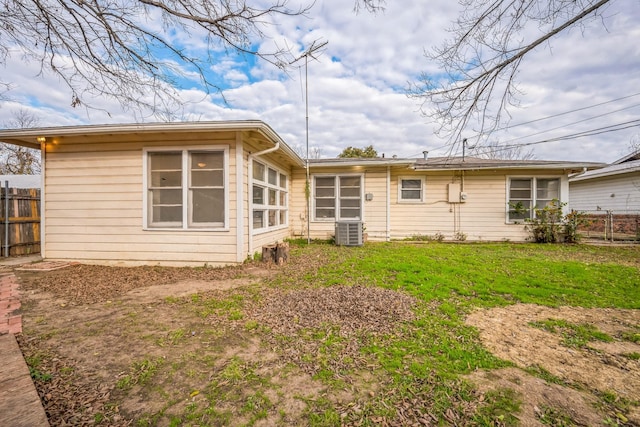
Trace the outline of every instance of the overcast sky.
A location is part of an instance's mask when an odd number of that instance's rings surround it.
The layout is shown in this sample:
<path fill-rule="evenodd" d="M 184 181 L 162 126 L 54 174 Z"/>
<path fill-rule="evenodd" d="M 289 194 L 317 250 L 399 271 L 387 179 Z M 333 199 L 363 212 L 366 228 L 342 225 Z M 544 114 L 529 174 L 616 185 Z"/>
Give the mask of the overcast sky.
<path fill-rule="evenodd" d="M 310 146 L 319 148 L 322 157 L 334 157 L 347 146 L 363 147 L 370 145 L 385 156 L 418 157 L 425 149 L 433 156 L 449 154 L 448 142 L 434 135 L 436 125 L 420 114 L 420 103 L 406 96 L 406 89 L 422 72 L 438 73 L 437 65 L 425 58 L 424 51 L 442 43 L 459 12 L 459 4 L 451 0 L 388 0 L 384 14 L 353 13 L 353 3 L 343 0 L 317 0 L 306 17 L 283 17 L 269 31 L 270 39 L 262 40 L 265 45 L 286 43 L 299 52 L 315 40 L 328 42 L 323 54 L 308 66 Z M 490 137 L 506 144 L 529 144 L 537 159 L 609 162 L 625 155 L 631 138 L 640 136 L 639 125 L 611 133 L 607 127 L 640 119 L 640 2 L 636 0 L 612 0 L 606 8 L 604 20 L 596 20 L 574 29 L 535 51 L 522 64 L 517 80 L 521 91 L 520 108 L 511 109 L 510 128 L 495 133 Z M 207 95 L 194 83 L 183 81 L 180 89 L 186 102 L 179 116 L 185 120 L 221 120 L 258 119 L 266 121 L 291 147 L 305 148 L 304 68 L 293 69 L 287 76 L 267 63 L 220 57 L 211 70 L 219 74 L 227 104 L 216 94 Z M 7 123 L 18 109 L 29 109 L 38 117 L 42 126 L 159 121 L 152 116 L 141 118 L 121 109 L 115 101 L 107 99 L 96 100 L 95 104 L 106 111 L 71 108 L 71 93 L 56 77 L 41 73 L 37 64 L 22 62 L 20 55 L 12 55 L 3 70 L 1 80 L 14 83 L 8 100 L 0 102 L 0 123 Z M 538 143 L 545 140 L 602 128 L 603 133 L 586 137 Z M 197 48 L 201 43 L 194 37 L 184 42 Z"/>

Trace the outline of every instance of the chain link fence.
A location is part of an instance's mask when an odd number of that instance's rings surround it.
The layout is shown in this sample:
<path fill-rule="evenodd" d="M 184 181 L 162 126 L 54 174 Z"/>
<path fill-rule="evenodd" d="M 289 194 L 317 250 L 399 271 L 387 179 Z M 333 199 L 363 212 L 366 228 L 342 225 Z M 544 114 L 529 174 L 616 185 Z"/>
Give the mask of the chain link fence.
<path fill-rule="evenodd" d="M 578 227 L 578 231 L 584 239 L 588 239 L 601 240 L 615 242 L 640 242 L 640 212 L 625 212 L 623 213 L 610 210 L 598 210 L 596 211 L 580 211 L 585 214 L 586 223 Z"/>

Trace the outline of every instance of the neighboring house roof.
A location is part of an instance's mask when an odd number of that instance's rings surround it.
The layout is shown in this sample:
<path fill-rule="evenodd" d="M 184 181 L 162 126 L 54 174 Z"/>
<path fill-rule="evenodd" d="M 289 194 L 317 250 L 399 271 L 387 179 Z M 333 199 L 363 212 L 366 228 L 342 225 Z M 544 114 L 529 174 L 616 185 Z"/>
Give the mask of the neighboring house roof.
<path fill-rule="evenodd" d="M 588 171 L 584 173 L 571 177 L 569 181 L 574 182 L 606 177 L 636 172 L 640 172 L 640 159 L 636 160 L 628 161 L 621 163 L 615 163 L 601 169 Z"/>
<path fill-rule="evenodd" d="M 10 188 L 41 188 L 41 175 L 0 175 L 0 186 L 4 187 L 7 180 Z"/>
<path fill-rule="evenodd" d="M 304 162 L 296 152 L 287 145 L 277 133 L 267 124 L 259 120 L 245 120 L 243 121 L 213 121 L 191 122 L 149 123 L 127 124 L 86 125 L 76 126 L 21 129 L 0 129 L 0 142 L 4 142 L 36 149 L 40 149 L 38 138 L 44 137 L 48 139 L 52 138 L 70 136 L 88 136 L 145 133 L 170 133 L 202 131 L 256 131 L 279 146 L 281 150 L 297 163 L 302 166 Z"/>
<path fill-rule="evenodd" d="M 617 160 L 612 163 L 613 165 L 618 164 L 619 164 L 631 161 L 640 160 L 640 150 L 638 150 L 625 156 Z"/>

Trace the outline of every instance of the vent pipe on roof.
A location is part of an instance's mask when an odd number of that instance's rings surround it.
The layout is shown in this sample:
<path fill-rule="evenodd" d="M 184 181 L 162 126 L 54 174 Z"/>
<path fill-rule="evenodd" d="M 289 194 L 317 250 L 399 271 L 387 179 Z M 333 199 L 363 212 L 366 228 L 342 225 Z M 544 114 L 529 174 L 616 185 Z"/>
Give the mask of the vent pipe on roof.
<path fill-rule="evenodd" d="M 423 154 L 424 161 L 425 160 L 427 160 L 429 151 L 426 150 L 422 152 Z"/>

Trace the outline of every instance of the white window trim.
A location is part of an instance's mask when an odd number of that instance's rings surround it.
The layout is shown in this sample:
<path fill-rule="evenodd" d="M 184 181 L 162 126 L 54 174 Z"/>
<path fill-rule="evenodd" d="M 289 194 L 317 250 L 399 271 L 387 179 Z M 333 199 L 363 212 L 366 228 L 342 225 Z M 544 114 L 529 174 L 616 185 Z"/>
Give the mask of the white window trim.
<path fill-rule="evenodd" d="M 568 187 L 566 190 L 564 185 L 565 181 L 565 177 L 556 175 L 508 175 L 506 181 L 506 187 L 505 220 L 505 224 L 517 224 L 521 225 L 525 220 L 510 220 L 509 215 L 510 208 L 509 204 L 510 200 L 510 188 L 512 179 L 533 179 L 532 198 L 532 205 L 534 208 L 537 200 L 536 196 L 537 194 L 537 179 L 557 179 L 559 182 L 559 195 L 558 199 L 561 203 L 565 202 L 564 198 L 565 194 L 568 194 Z"/>
<path fill-rule="evenodd" d="M 364 174 L 354 173 L 327 173 L 325 174 L 313 174 L 311 178 L 312 182 L 312 191 L 311 195 L 312 201 L 312 213 L 313 211 L 312 221 L 327 223 L 325 222 L 348 221 L 359 221 L 364 222 L 365 212 L 364 193 L 365 195 L 365 181 Z M 361 182 L 360 191 L 360 218 L 356 219 L 351 218 L 345 219 L 338 218 L 340 209 L 339 196 L 339 187 L 338 178 L 343 177 L 356 177 L 360 177 Z M 316 177 L 334 177 L 336 186 L 336 194 L 334 195 L 336 202 L 335 209 L 336 217 L 332 218 L 316 218 Z"/>
<path fill-rule="evenodd" d="M 249 218 L 250 224 L 250 228 L 252 235 L 257 235 L 288 228 L 290 217 L 289 213 L 290 209 L 290 191 L 291 179 L 290 174 L 269 162 L 262 159 L 253 159 L 249 169 L 250 177 L 249 181 L 250 185 L 249 189 L 250 205 Z M 270 227 L 268 224 L 268 213 L 269 209 L 268 200 L 268 188 L 280 191 L 284 190 L 286 192 L 285 209 L 286 216 L 285 223 Z M 262 186 L 267 190 L 264 195 L 267 204 L 257 205 L 253 202 L 253 187 L 255 183 Z M 264 207 L 263 211 L 267 214 L 264 219 L 266 226 L 255 230 L 253 222 L 253 214 L 257 207 Z M 280 181 L 280 175 L 286 176 L 287 182 L 286 187 L 275 186 L 268 182 L 268 172 L 269 168 L 275 170 L 278 174 L 278 184 Z M 253 163 L 257 162 L 265 166 L 265 181 L 255 181 L 253 175 Z M 282 210 L 279 204 L 279 198 L 276 199 L 278 204 L 276 208 L 279 213 Z"/>
<path fill-rule="evenodd" d="M 229 146 L 225 145 L 195 145 L 193 146 L 175 146 L 147 147 L 143 148 L 142 158 L 143 166 L 143 181 L 142 185 L 143 191 L 143 230 L 148 231 L 200 232 L 204 231 L 229 232 L 229 211 L 230 207 L 229 186 Z M 183 203 L 188 200 L 189 172 L 188 162 L 189 156 L 183 154 L 193 151 L 203 152 L 212 151 L 223 151 L 223 160 L 224 198 L 225 202 L 224 215 L 224 221 L 222 226 L 212 227 L 189 227 L 188 212 L 188 203 Z M 182 227 L 153 227 L 149 225 L 148 174 L 148 154 L 159 152 L 182 152 L 183 210 L 183 220 Z M 185 192 L 185 185 L 188 190 Z"/>
<path fill-rule="evenodd" d="M 419 204 L 424 203 L 425 197 L 425 177 L 405 176 L 399 176 L 397 182 L 398 192 L 397 199 L 397 203 L 402 204 Z M 420 199 L 406 199 L 402 198 L 402 180 L 420 180 L 421 184 L 420 185 Z"/>

